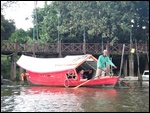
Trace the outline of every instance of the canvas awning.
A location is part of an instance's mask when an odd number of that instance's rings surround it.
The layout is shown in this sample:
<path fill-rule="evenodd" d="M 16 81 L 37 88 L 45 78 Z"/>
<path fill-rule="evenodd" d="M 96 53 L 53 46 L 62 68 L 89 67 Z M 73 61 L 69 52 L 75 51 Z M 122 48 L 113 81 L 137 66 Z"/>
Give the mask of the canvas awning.
<path fill-rule="evenodd" d="M 91 55 L 89 54 L 85 55 L 73 55 L 67 56 L 63 58 L 39 58 L 23 55 L 21 56 L 17 62 L 18 65 L 24 69 L 27 70 L 34 72 L 41 72 L 39 73 L 52 72 L 61 71 L 65 70 L 72 69 L 76 68 L 82 64 L 86 61 L 88 60 L 91 61 L 89 60 L 97 61 L 97 59 Z"/>

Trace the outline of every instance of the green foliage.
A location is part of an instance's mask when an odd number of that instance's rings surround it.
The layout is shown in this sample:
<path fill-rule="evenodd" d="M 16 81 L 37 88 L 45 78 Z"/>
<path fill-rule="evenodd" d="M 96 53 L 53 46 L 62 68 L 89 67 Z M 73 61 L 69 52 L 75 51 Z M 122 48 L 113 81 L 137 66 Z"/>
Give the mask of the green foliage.
<path fill-rule="evenodd" d="M 1 39 L 4 40 L 8 40 L 11 35 L 15 30 L 16 29 L 15 24 L 13 20 L 8 20 L 3 17 L 5 16 L 1 14 Z"/>
<path fill-rule="evenodd" d="M 44 40 L 42 41 L 51 42 L 57 40 L 58 36 L 58 30 L 63 43 L 64 42 L 83 42 L 83 32 L 85 28 L 86 30 L 86 41 L 90 43 L 92 38 L 96 41 L 94 42 L 101 41 L 101 37 L 109 39 L 112 43 L 117 41 L 118 42 L 129 42 L 129 39 L 131 27 L 131 19 L 132 19 L 136 20 L 135 27 L 137 23 L 140 27 L 140 28 L 144 25 L 149 26 L 148 21 L 149 23 L 149 12 L 149 6 L 147 1 L 115 1 L 65 1 L 67 2 L 61 1 L 55 1 L 48 5 L 45 2 L 45 7 L 40 9 L 39 7 L 38 10 L 38 14 L 39 16 L 38 21 L 39 25 L 40 37 Z M 139 35 L 135 35 L 135 38 L 138 38 L 139 40 L 143 40 L 139 38 L 144 36 L 140 35 L 138 34 L 140 29 L 134 28 L 134 30 L 138 30 L 133 34 L 137 34 Z M 145 21 L 145 23 L 140 23 L 140 21 Z M 58 16 L 59 11 L 61 16 L 58 17 Z M 145 10 L 146 14 L 143 13 Z M 118 40 L 115 39 L 116 36 Z M 58 24 L 58 20 L 59 18 L 59 22 Z"/>
<path fill-rule="evenodd" d="M 13 5 L 17 5 L 17 2 L 19 1 L 1 1 L 1 11 L 5 9 L 13 6 Z"/>
<path fill-rule="evenodd" d="M 11 70 L 11 60 L 10 56 L 4 55 L 1 54 L 1 75 L 2 75 L 4 79 L 10 79 L 11 77 L 10 78 Z M 16 69 L 16 76 L 17 74 L 16 80 L 19 80 L 20 73 L 19 66 L 17 66 Z M 21 57 L 19 56 L 17 56 L 16 59 L 16 61 Z"/>
<path fill-rule="evenodd" d="M 26 43 L 28 39 L 27 37 L 27 33 L 22 29 L 18 29 L 13 33 L 12 34 L 10 38 L 9 37 L 10 42 L 15 42 L 15 40 L 19 43 Z"/>
<path fill-rule="evenodd" d="M 5 19 L 3 12 L 4 13 L 5 13 L 5 9 L 10 8 L 8 7 L 13 7 L 15 4 L 16 6 L 18 1 L 1 1 L 1 39 L 4 40 L 8 40 L 11 35 L 15 30 L 16 29 L 14 20 L 9 20 Z"/>
<path fill-rule="evenodd" d="M 3 75 L 3 78 L 8 79 L 10 79 L 10 67 L 11 65 L 10 60 L 7 56 L 1 55 L 1 75 Z"/>
<path fill-rule="evenodd" d="M 112 45 L 117 42 L 120 43 L 129 43 L 130 39 L 130 31 L 132 31 L 133 42 L 136 38 L 138 42 L 142 42 L 146 41 L 146 37 L 148 37 L 149 31 L 149 1 L 64 1 L 54 1 L 50 4 L 45 3 L 44 8 L 36 8 L 37 16 L 37 24 L 34 19 L 33 24 L 38 26 L 38 36 L 39 34 L 38 41 L 39 43 L 56 42 L 58 39 L 58 35 L 62 42 L 83 42 L 83 38 L 84 38 L 83 34 L 85 28 L 85 36 L 86 42 L 101 42 L 104 37 L 104 44 L 108 39 Z M 12 42 L 17 36 L 19 37 L 16 39 L 23 43 L 27 41 L 32 42 L 35 38 L 37 41 L 36 34 L 36 27 L 27 31 L 26 37 L 18 35 L 20 33 L 14 33 L 11 37 Z M 5 20 L 3 16 L 1 16 L 2 23 L 1 28 L 1 37 L 5 39 L 9 38 L 14 29 L 14 28 L 4 21 Z M 131 28 L 131 19 L 134 19 L 133 28 Z M 36 17 L 35 11 L 33 9 L 33 17 Z M 142 29 L 142 26 L 146 26 L 145 30 Z M 33 37 L 33 31 L 35 31 L 35 37 Z M 10 29 L 6 30 L 6 27 Z M 59 12 L 61 14 L 58 16 Z"/>

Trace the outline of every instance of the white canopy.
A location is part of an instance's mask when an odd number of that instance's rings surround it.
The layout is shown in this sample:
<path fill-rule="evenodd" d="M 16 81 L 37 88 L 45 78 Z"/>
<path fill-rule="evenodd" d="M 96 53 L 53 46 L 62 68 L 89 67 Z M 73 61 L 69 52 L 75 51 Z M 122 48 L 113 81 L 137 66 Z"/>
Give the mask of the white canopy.
<path fill-rule="evenodd" d="M 39 58 L 23 55 L 21 56 L 17 62 L 18 65 L 24 69 L 27 70 L 34 72 L 38 72 L 42 73 L 47 72 L 53 72 L 60 71 L 64 70 L 77 68 L 79 66 L 83 63 L 85 62 L 83 61 L 90 60 L 97 61 L 97 59 L 91 55 L 89 54 L 85 54 L 87 55 L 73 55 L 67 56 L 63 58 Z"/>

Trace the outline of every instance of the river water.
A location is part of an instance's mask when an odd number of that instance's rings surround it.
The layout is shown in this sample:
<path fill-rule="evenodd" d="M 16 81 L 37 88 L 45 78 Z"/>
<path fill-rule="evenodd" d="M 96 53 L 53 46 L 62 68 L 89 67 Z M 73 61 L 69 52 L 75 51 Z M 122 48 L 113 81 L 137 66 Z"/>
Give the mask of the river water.
<path fill-rule="evenodd" d="M 127 81 L 131 87 L 131 88 L 127 87 L 123 87 L 121 86 L 114 88 L 92 88 L 80 87 L 76 89 L 71 88 L 59 87 L 55 87 L 35 86 L 31 86 L 27 84 L 23 84 L 19 82 L 15 83 L 1 85 L 1 112 L 55 112 L 149 112 L 149 82 Z"/>

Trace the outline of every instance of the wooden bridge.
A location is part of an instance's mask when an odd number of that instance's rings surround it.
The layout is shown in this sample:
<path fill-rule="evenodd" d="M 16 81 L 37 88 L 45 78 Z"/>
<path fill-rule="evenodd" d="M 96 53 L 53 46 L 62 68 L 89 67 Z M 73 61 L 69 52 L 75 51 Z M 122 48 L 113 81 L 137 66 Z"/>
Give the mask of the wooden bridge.
<path fill-rule="evenodd" d="M 123 43 L 116 43 L 113 45 L 108 44 L 110 43 L 105 43 L 104 42 L 103 47 L 101 43 L 60 43 L 51 43 L 39 44 L 35 42 L 31 44 L 27 43 L 23 44 L 21 44 L 17 42 L 11 43 L 7 41 L 2 41 L 1 44 L 1 54 L 8 55 L 14 53 L 15 51 L 17 55 L 25 54 L 34 55 L 56 55 L 54 56 L 61 55 L 65 55 L 86 54 L 90 54 L 97 55 L 101 54 L 103 49 L 107 49 L 109 52 L 109 54 L 116 54 L 121 55 L 123 46 Z M 147 53 L 145 52 L 149 51 L 149 45 L 143 44 L 137 44 L 137 48 L 138 52 Z M 125 49 L 124 53 L 127 54 L 131 53 L 130 52 L 130 44 L 128 43 L 124 43 L 125 45 Z M 135 44 L 133 44 L 132 47 L 135 48 L 136 48 Z"/>

